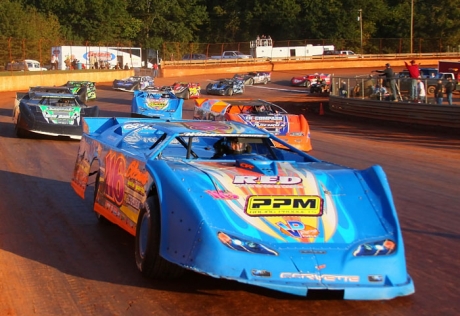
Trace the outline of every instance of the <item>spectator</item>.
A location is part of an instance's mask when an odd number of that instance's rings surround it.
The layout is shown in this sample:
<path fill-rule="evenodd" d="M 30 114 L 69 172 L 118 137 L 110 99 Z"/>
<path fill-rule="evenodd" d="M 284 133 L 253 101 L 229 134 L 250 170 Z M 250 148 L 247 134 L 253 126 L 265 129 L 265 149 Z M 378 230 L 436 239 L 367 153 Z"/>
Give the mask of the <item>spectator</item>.
<path fill-rule="evenodd" d="M 374 90 L 374 95 L 376 96 L 377 100 L 386 100 L 388 96 L 388 93 L 385 87 L 380 85 L 381 84 L 377 84 Z"/>
<path fill-rule="evenodd" d="M 443 91 L 444 87 L 442 83 L 442 80 L 438 80 L 438 82 L 435 88 L 434 94 L 436 101 L 436 102 L 438 105 L 442 105 L 443 101 Z"/>
<path fill-rule="evenodd" d="M 156 78 L 158 75 L 158 64 L 155 62 L 152 67 L 153 69 L 153 78 Z"/>
<path fill-rule="evenodd" d="M 70 70 L 71 68 L 71 61 L 69 56 L 68 55 L 64 62 L 66 66 L 66 70 Z"/>
<path fill-rule="evenodd" d="M 124 70 L 129 70 L 130 69 L 128 63 L 126 63 L 124 67 Z"/>
<path fill-rule="evenodd" d="M 406 61 L 405 64 L 406 67 L 409 72 L 410 78 L 412 78 L 411 83 L 411 87 L 410 96 L 411 100 L 415 100 L 416 99 L 417 91 L 417 79 L 420 75 L 420 71 L 419 67 L 415 62 L 414 60 L 410 60 L 410 66 Z"/>
<path fill-rule="evenodd" d="M 453 99 L 454 83 L 453 84 L 452 78 L 448 78 L 448 81 L 445 86 L 445 92 L 447 97 L 448 105 L 453 105 Z"/>
<path fill-rule="evenodd" d="M 377 70 L 376 72 L 380 73 L 380 76 L 385 76 L 386 81 L 386 85 L 390 87 L 392 95 L 392 100 L 393 100 L 397 101 L 396 82 L 395 83 L 394 73 L 389 63 L 386 64 L 386 69 L 382 70 Z"/>
<path fill-rule="evenodd" d="M 341 83 L 339 90 L 339 96 L 343 97 L 347 97 L 348 93 L 347 84 L 345 80 L 344 79 Z"/>
<path fill-rule="evenodd" d="M 51 58 L 51 70 L 57 70 L 58 68 L 58 63 L 59 61 L 57 55 L 53 54 Z"/>
<path fill-rule="evenodd" d="M 417 85 L 417 93 L 418 103 L 425 103 L 426 95 L 425 85 L 424 84 L 420 77 L 419 77 Z"/>

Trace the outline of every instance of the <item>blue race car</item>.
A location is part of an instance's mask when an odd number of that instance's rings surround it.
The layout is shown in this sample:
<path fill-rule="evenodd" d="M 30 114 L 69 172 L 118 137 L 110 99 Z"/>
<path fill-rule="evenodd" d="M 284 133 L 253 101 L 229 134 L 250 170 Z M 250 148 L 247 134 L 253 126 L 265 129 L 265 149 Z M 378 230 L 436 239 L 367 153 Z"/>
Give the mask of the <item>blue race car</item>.
<path fill-rule="evenodd" d="M 142 274 L 153 279 L 179 277 L 186 269 L 220 278 L 227 279 L 301 296 L 320 290 L 342 293 L 344 299 L 369 300 L 389 299 L 414 293 L 413 281 L 407 272 L 403 239 L 388 181 L 382 167 L 375 165 L 363 170 L 356 170 L 316 159 L 267 132 L 238 122 L 186 120 L 172 122 L 152 119 L 132 118 L 90 118 L 84 120 L 84 134 L 80 144 L 71 184 L 77 194 L 84 199 L 88 183 L 95 183 L 94 192 L 88 193 L 94 201 L 93 208 L 99 220 L 113 222 L 134 236 L 135 260 Z"/>
<path fill-rule="evenodd" d="M 134 96 L 132 100 L 131 113 L 131 117 L 146 117 L 162 119 L 178 120 L 182 118 L 183 99 L 177 97 L 171 90 L 165 89 L 148 89 L 146 90 L 142 90 L 134 91 Z"/>
<path fill-rule="evenodd" d="M 152 77 L 148 76 L 130 76 L 130 77 L 123 79 L 115 79 L 113 82 L 113 89 L 116 90 L 131 92 L 138 90 L 144 89 L 148 87 L 154 86 L 154 80 Z"/>
<path fill-rule="evenodd" d="M 244 81 L 240 78 L 233 78 L 231 79 L 221 79 L 214 83 L 209 83 L 206 88 L 206 93 L 212 95 L 231 96 L 235 94 L 244 94 Z"/>

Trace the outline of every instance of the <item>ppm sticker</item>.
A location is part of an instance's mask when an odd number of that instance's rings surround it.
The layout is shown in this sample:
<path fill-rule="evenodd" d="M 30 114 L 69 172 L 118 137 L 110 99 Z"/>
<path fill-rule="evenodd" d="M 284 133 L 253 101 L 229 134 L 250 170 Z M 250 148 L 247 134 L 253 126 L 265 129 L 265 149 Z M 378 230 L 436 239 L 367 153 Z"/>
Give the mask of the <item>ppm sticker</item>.
<path fill-rule="evenodd" d="M 279 195 L 275 196 L 251 196 L 248 198 L 245 211 L 247 215 L 256 217 L 265 216 L 321 216 L 323 213 L 323 200 L 318 196 L 288 196 Z"/>

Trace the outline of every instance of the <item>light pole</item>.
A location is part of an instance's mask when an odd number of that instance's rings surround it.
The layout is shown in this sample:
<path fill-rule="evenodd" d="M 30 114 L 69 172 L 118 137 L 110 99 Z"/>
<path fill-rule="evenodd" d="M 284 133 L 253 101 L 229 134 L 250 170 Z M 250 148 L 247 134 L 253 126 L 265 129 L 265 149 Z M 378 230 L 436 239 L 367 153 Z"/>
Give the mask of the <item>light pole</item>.
<path fill-rule="evenodd" d="M 410 38 L 410 53 L 413 54 L 413 31 L 414 13 L 414 0 L 411 0 L 411 17 Z"/>
<path fill-rule="evenodd" d="M 361 50 L 360 52 L 362 56 L 363 52 L 363 31 L 362 14 L 362 9 L 359 9 L 358 11 L 359 13 L 358 20 L 360 23 L 360 44 Z"/>

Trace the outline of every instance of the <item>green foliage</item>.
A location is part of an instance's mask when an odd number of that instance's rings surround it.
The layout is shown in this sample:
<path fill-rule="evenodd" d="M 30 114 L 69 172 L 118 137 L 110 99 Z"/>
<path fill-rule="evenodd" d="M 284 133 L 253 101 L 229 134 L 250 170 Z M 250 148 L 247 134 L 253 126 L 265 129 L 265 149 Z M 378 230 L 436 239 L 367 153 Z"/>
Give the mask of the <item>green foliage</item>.
<path fill-rule="evenodd" d="M 460 0 L 441 2 L 434 0 L 275 0 L 108 0 L 0 0 L 0 32 L 4 41 L 11 36 L 16 40 L 39 41 L 52 44 L 138 46 L 160 50 L 166 50 L 166 42 L 176 42 L 190 50 L 190 43 L 224 43 L 247 42 L 262 34 L 269 35 L 277 42 L 296 39 L 315 44 L 333 44 L 338 48 L 360 51 L 362 42 L 364 53 L 409 52 L 411 32 L 411 8 L 414 3 L 414 17 L 413 32 L 415 51 L 432 51 L 460 49 Z M 357 20 L 361 8 L 363 21 Z M 183 49 L 176 49 L 174 54 L 182 53 Z"/>

